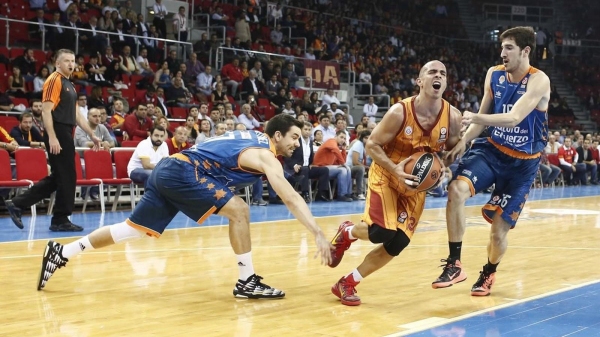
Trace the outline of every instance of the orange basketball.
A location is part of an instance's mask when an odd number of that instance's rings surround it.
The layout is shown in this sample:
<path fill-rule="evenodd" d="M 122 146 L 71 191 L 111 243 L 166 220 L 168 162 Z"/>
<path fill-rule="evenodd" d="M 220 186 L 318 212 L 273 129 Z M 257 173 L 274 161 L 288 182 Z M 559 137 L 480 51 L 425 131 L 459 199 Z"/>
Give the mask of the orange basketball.
<path fill-rule="evenodd" d="M 419 178 L 419 185 L 415 187 L 418 191 L 427 191 L 435 186 L 442 175 L 442 164 L 438 156 L 432 153 L 424 152 L 417 152 L 410 156 L 411 160 L 407 162 L 404 168 L 405 173 L 413 175 Z"/>

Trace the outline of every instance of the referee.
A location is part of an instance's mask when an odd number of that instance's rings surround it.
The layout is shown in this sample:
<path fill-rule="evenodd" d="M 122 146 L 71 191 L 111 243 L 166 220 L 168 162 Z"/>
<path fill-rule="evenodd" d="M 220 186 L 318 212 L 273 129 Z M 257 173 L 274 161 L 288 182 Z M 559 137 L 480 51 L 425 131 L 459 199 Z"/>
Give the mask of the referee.
<path fill-rule="evenodd" d="M 73 135 L 74 126 L 78 125 L 89 135 L 94 144 L 93 150 L 99 149 L 101 142 L 89 127 L 86 119 L 78 112 L 76 103 L 77 97 L 76 89 L 69 79 L 75 67 L 75 56 L 72 50 L 65 49 L 59 49 L 56 56 L 55 72 L 50 75 L 44 83 L 42 97 L 42 116 L 45 129 L 44 138 L 45 145 L 49 152 L 48 158 L 51 169 L 51 174 L 37 183 L 25 192 L 6 202 L 6 206 L 14 223 L 19 229 L 24 227 L 21 219 L 22 209 L 27 208 L 56 192 L 56 204 L 50 227 L 50 231 L 82 231 L 83 228 L 70 222 L 69 217 L 72 213 L 74 205 L 76 182 L 76 173 L 74 160 L 75 150 Z"/>

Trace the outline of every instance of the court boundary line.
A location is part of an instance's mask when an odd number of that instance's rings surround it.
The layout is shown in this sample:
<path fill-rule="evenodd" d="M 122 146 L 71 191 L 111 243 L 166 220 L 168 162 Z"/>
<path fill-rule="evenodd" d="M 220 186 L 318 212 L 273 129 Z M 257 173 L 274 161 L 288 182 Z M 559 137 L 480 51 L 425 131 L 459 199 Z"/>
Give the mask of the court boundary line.
<path fill-rule="evenodd" d="M 73 236 L 59 237 L 40 239 L 32 239 L 8 241 L 0 241 L 0 245 L 3 244 L 25 242 L 29 242 L 29 243 L 41 240 L 56 240 L 74 238 L 80 238 L 86 235 L 82 235 L 80 236 Z M 229 226 L 229 224 L 216 224 L 214 225 L 198 225 L 193 227 L 179 228 L 168 228 L 164 231 L 183 230 L 206 228 Z M 593 198 L 600 197 L 600 194 L 596 195 L 587 196 L 565 197 L 534 200 L 528 202 L 543 202 L 555 200 L 570 199 Z M 294 217 L 287 219 L 271 220 L 255 222 L 250 222 L 250 226 L 255 225 L 284 221 L 289 221 L 298 220 Z M 334 217 L 360 215 L 364 213 L 354 213 L 339 215 L 312 216 L 316 219 L 322 219 Z M 425 210 L 434 210 L 445 209 L 446 206 L 440 207 L 425 208 Z M 464 208 L 477 207 L 483 207 L 483 205 L 469 205 Z M 8 216 L 3 219 L 10 219 Z M 101 227 L 107 226 L 105 224 Z M 103 213 L 97 213 L 101 215 Z"/>
<path fill-rule="evenodd" d="M 383 336 L 384 337 L 399 337 L 426 331 L 438 327 L 446 325 L 480 315 L 496 310 L 500 310 L 521 304 L 559 294 L 573 290 L 579 289 L 590 285 L 599 284 L 600 280 L 594 280 L 579 284 L 533 296 L 494 306 L 451 318 L 445 319 L 445 321 L 436 324 L 432 324 L 421 327 L 398 332 Z"/>

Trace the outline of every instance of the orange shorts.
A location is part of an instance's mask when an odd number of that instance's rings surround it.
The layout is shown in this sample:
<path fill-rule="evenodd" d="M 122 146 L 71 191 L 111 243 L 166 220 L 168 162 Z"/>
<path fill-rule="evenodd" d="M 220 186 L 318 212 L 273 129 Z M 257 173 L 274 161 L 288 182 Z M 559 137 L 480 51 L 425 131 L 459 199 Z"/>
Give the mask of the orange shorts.
<path fill-rule="evenodd" d="M 369 181 L 369 188 L 367 193 L 365 211 L 362 220 L 370 226 L 374 224 L 378 225 L 387 229 L 394 230 L 400 229 L 410 238 L 412 237 L 424 208 L 426 193 L 422 192 L 409 196 L 402 195 L 396 190 L 390 187 L 386 179 L 377 179 L 377 181 Z"/>

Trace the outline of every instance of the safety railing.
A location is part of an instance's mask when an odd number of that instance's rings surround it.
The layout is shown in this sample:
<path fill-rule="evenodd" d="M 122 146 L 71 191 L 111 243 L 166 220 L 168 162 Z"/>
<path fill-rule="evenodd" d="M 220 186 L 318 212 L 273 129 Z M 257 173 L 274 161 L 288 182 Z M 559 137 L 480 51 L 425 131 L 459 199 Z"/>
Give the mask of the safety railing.
<path fill-rule="evenodd" d="M 75 48 L 74 53 L 79 54 L 79 45 L 81 32 L 89 32 L 103 35 L 107 38 L 110 36 L 119 36 L 135 38 L 139 40 L 140 44 L 136 44 L 136 55 L 138 55 L 140 47 L 144 47 L 143 40 L 150 40 L 162 42 L 170 44 L 174 44 L 192 47 L 192 43 L 174 40 L 144 36 L 127 34 L 121 34 L 113 32 L 108 32 L 99 30 L 95 30 L 51 24 L 4 18 L 0 17 L 0 24 L 5 24 L 6 28 L 6 47 L 9 48 L 11 44 L 10 39 L 11 34 L 10 33 L 12 27 L 9 23 L 17 23 L 31 25 L 43 26 L 45 29 L 41 29 L 41 47 L 40 49 L 45 51 L 47 29 L 51 27 L 60 28 L 64 30 L 73 30 L 75 37 Z M 163 48 L 164 56 L 165 58 L 167 55 L 168 48 Z"/>
<path fill-rule="evenodd" d="M 486 3 L 482 5 L 483 9 L 484 20 L 499 21 L 508 22 L 512 24 L 521 24 L 542 25 L 551 22 L 554 16 L 554 9 L 551 7 L 525 6 L 520 6 Z"/>

